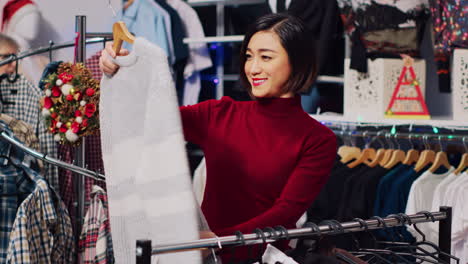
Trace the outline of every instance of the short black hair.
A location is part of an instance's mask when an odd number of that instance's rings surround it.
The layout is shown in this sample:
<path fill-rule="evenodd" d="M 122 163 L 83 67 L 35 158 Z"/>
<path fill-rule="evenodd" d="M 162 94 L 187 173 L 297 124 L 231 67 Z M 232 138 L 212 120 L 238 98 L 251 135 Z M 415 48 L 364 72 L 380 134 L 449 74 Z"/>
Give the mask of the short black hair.
<path fill-rule="evenodd" d="M 251 86 L 245 73 L 244 67 L 246 62 L 246 54 L 249 42 L 254 34 L 261 31 L 270 31 L 276 33 L 280 40 L 283 47 L 287 52 L 292 71 L 290 76 L 286 84 L 283 88 L 283 93 L 293 92 L 295 94 L 307 93 L 317 77 L 317 62 L 315 41 L 304 23 L 301 19 L 287 14 L 282 13 L 280 14 L 268 14 L 257 19 L 248 29 L 242 44 L 240 54 L 240 79 L 243 85 L 247 90 L 252 98 Z"/>

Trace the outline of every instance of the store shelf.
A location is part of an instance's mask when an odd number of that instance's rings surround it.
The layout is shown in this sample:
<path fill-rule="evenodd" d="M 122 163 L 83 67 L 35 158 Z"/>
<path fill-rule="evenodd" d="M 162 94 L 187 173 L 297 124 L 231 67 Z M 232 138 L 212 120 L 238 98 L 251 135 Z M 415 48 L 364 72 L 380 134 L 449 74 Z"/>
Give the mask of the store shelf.
<path fill-rule="evenodd" d="M 320 75 L 319 77 L 318 75 L 317 81 L 320 82 L 335 83 L 339 83 L 343 84 L 344 82 L 344 77 L 334 76 Z"/>
<path fill-rule="evenodd" d="M 231 36 L 217 36 L 213 37 L 197 38 L 185 38 L 184 37 L 183 42 L 187 44 L 192 43 L 215 43 L 230 42 L 228 43 L 237 42 L 242 42 L 244 38 L 244 35 L 233 35 Z"/>
<path fill-rule="evenodd" d="M 468 130 L 468 121 L 460 121 L 450 120 L 450 118 L 439 116 L 432 117 L 432 120 L 412 120 L 392 119 L 388 118 L 378 119 L 373 120 L 369 119 L 365 120 L 357 117 L 357 116 L 352 117 L 340 115 L 334 115 L 323 114 L 319 115 L 310 115 L 315 119 L 321 122 L 340 123 L 346 125 L 346 124 L 353 125 L 424 125 L 436 127 L 440 128 L 457 129 Z"/>
<path fill-rule="evenodd" d="M 264 3 L 267 1 L 265 0 L 189 0 L 188 3 L 192 6 L 206 6 L 219 4 L 226 5 L 240 5 L 257 4 Z"/>

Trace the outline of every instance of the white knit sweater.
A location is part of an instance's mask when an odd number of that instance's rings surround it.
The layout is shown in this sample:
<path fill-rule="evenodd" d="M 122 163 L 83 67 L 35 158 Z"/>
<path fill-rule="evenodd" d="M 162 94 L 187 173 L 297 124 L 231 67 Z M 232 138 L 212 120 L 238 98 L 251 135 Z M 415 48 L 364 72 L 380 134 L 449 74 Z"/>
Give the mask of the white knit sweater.
<path fill-rule="evenodd" d="M 184 139 L 174 86 L 166 56 L 163 50 L 142 38 L 137 38 L 132 52 L 127 56 L 115 59 L 120 66 L 119 71 L 111 78 L 104 76 L 101 82 L 100 115 L 102 146 L 103 156 L 107 180 L 111 229 L 116 263 L 135 263 L 135 244 L 137 239 L 152 239 L 153 245 L 189 241 L 198 238 L 198 209 L 191 189 L 190 174 L 184 146 Z M 181 253 L 160 255 L 157 263 L 201 263 L 199 252 Z"/>

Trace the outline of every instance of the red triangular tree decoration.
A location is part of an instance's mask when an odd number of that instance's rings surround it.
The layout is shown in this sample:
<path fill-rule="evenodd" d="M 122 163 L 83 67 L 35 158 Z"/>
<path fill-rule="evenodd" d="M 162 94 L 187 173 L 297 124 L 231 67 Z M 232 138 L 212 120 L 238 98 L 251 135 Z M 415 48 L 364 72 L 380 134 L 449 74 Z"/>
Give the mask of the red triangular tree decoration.
<path fill-rule="evenodd" d="M 388 107 L 385 113 L 385 117 L 392 118 L 417 119 L 431 119 L 425 102 L 413 67 L 415 61 L 410 57 L 403 54 L 403 59 L 404 65 L 397 84 L 393 92 L 393 94 Z M 409 72 L 410 78 L 406 77 Z"/>

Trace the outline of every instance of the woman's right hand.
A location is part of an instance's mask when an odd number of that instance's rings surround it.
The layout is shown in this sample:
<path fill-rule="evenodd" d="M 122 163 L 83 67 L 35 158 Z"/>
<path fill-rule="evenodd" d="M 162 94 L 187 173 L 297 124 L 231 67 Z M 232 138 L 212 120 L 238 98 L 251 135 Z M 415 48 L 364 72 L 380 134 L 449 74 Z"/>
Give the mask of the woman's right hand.
<path fill-rule="evenodd" d="M 102 50 L 101 55 L 99 62 L 99 67 L 101 71 L 107 75 L 111 76 L 116 73 L 119 68 L 119 67 L 112 59 L 112 58 L 116 58 L 117 54 L 114 51 L 112 47 L 113 42 L 107 42 L 104 50 Z M 121 49 L 118 54 L 118 56 L 125 56 L 129 54 L 129 51 L 125 49 Z"/>

